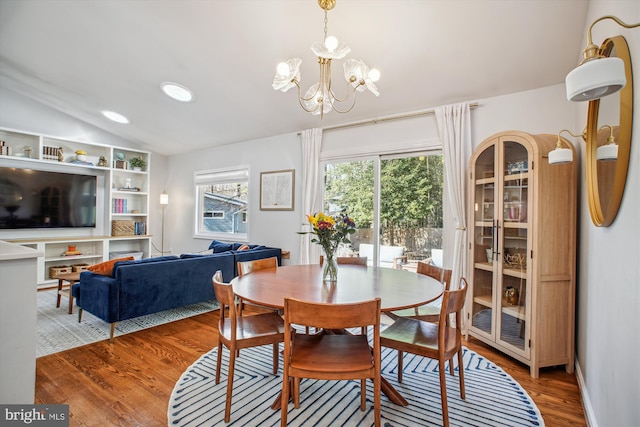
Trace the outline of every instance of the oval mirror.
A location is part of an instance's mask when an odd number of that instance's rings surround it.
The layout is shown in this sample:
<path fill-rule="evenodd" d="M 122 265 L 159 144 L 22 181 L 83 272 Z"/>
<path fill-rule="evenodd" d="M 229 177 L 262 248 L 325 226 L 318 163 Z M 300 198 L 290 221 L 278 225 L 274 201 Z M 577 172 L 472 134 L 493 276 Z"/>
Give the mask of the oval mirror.
<path fill-rule="evenodd" d="M 625 188 L 630 153 L 633 107 L 633 80 L 629 49 L 626 40 L 623 36 L 615 36 L 604 41 L 600 49 L 601 54 L 608 57 L 617 57 L 623 60 L 625 66 L 626 84 L 624 88 L 615 94 L 589 102 L 586 132 L 586 165 L 587 193 L 591 218 L 595 226 L 609 226 L 616 218 Z M 608 143 L 612 135 L 618 146 L 617 158 L 602 160 L 598 160 L 597 156 L 598 148 Z"/>

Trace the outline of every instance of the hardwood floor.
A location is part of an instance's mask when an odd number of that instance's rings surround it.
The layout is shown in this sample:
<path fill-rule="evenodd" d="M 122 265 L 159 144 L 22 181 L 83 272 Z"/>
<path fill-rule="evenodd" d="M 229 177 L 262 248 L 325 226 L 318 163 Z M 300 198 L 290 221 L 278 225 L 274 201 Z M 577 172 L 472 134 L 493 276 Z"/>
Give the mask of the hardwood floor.
<path fill-rule="evenodd" d="M 204 353 L 214 348 L 217 343 L 217 323 L 219 314 L 217 310 L 212 312 L 118 337 L 112 345 L 108 340 L 39 358 L 36 364 L 36 404 L 70 403 L 70 426 L 167 426 L 167 404 L 174 385 L 184 371 Z M 568 374 L 561 368 L 548 368 L 541 370 L 540 379 L 530 379 L 528 367 L 496 351 L 477 340 L 472 340 L 463 344 L 496 363 L 524 387 L 540 409 L 547 427 L 562 426 L 587 426 L 575 374 Z"/>

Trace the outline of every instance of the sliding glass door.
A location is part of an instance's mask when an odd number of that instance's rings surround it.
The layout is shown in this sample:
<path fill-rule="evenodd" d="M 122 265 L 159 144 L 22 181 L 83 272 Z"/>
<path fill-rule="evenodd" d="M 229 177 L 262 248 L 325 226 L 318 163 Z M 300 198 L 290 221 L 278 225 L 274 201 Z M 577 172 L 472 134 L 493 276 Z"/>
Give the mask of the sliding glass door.
<path fill-rule="evenodd" d="M 333 214 L 345 211 L 355 220 L 357 231 L 351 238 L 351 244 L 342 246 L 339 256 L 359 255 L 368 257 L 370 265 L 395 268 L 415 269 L 417 261 L 422 260 L 442 266 L 442 231 L 443 159 L 439 153 L 413 153 L 409 155 L 380 156 L 326 163 L 324 167 L 324 211 Z"/>

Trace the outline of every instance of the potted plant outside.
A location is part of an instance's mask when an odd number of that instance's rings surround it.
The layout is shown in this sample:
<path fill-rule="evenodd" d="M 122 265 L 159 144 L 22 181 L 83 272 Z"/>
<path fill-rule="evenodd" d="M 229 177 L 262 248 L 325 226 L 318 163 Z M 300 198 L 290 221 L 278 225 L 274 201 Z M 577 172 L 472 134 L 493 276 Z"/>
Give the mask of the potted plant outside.
<path fill-rule="evenodd" d="M 132 157 L 129 162 L 133 170 L 142 170 L 146 167 L 146 162 L 140 157 Z"/>

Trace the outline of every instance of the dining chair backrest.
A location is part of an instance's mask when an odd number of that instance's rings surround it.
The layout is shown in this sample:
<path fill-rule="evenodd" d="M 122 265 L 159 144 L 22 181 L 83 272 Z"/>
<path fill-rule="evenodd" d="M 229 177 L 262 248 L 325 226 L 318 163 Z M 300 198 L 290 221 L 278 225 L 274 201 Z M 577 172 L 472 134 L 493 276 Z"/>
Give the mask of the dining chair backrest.
<path fill-rule="evenodd" d="M 313 326 L 327 330 L 331 329 L 352 328 L 373 325 L 379 325 L 380 315 L 380 298 L 372 299 L 367 305 L 361 302 L 344 304 L 337 304 L 317 303 L 301 301 L 293 298 L 285 298 L 285 322 L 305 326 Z"/>
<path fill-rule="evenodd" d="M 241 277 L 254 271 L 276 268 L 278 267 L 278 262 L 277 257 L 266 258 L 246 261 L 238 261 L 237 264 L 238 275 Z"/>
<path fill-rule="evenodd" d="M 439 267 L 435 265 L 422 262 L 418 262 L 416 270 L 417 273 L 429 276 L 439 281 L 445 285 L 445 290 L 449 290 L 450 286 L 451 278 L 452 274 L 452 270 Z"/>
<path fill-rule="evenodd" d="M 464 306 L 468 285 L 466 278 L 462 277 L 460 279 L 459 288 L 454 290 L 444 290 L 439 322 L 439 326 L 441 330 L 450 327 L 450 315 L 455 314 L 456 323 L 455 328 L 458 334 L 461 334 L 462 316 L 462 310 Z"/>
<path fill-rule="evenodd" d="M 340 265 L 345 265 L 343 264 L 352 265 L 356 265 L 367 266 L 367 263 L 368 259 L 365 255 L 364 257 L 336 257 L 336 263 Z M 324 257 L 322 254 L 320 257 L 320 265 L 322 266 L 324 262 Z"/>
<path fill-rule="evenodd" d="M 342 265 L 344 264 L 353 265 L 367 266 L 367 262 L 368 260 L 366 256 L 362 256 L 364 257 L 337 257 L 336 260 L 337 264 Z"/>
<path fill-rule="evenodd" d="M 231 330 L 235 333 L 235 329 L 237 313 L 236 300 L 232 285 L 223 282 L 222 273 L 219 269 L 213 276 L 212 281 L 213 283 L 215 296 L 220 305 L 220 318 L 221 325 L 223 325 L 226 317 L 226 313 L 228 313 L 228 317 L 232 324 Z"/>

